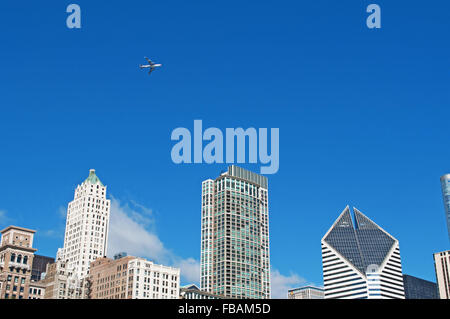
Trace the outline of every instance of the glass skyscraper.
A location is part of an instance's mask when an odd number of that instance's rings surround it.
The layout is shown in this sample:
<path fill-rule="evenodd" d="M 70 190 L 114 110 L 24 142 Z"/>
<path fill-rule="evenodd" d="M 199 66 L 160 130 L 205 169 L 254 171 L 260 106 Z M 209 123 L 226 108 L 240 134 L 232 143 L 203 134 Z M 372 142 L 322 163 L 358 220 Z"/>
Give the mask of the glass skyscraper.
<path fill-rule="evenodd" d="M 353 208 L 354 214 L 354 222 L 348 205 L 322 239 L 322 256 L 325 299 L 404 299 L 404 293 L 400 253 L 398 241 L 392 236 L 355 208 Z"/>
<path fill-rule="evenodd" d="M 200 283 L 202 291 L 231 298 L 260 299 L 270 299 L 270 272 L 269 239 L 268 192 L 267 178 L 252 172 L 233 165 L 214 180 L 210 179 L 206 180 L 202 183 L 201 262 L 201 274 Z"/>
<path fill-rule="evenodd" d="M 439 299 L 438 288 L 436 283 L 412 276 L 404 274 L 403 277 L 405 293 L 405 299 Z"/>
<path fill-rule="evenodd" d="M 447 175 L 443 175 L 440 179 L 445 210 L 447 227 L 449 238 L 450 241 L 450 174 L 445 174 Z"/>

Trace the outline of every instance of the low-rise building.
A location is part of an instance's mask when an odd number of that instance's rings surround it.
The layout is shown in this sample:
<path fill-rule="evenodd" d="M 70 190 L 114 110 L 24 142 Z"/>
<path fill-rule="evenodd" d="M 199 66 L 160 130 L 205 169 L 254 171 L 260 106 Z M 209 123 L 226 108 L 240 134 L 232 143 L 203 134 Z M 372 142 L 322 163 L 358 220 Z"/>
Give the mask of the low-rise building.
<path fill-rule="evenodd" d="M 439 299 L 437 284 L 423 279 L 408 275 L 404 274 L 403 277 L 404 286 L 405 294 L 405 299 Z"/>
<path fill-rule="evenodd" d="M 180 269 L 156 264 L 143 258 L 128 256 L 116 259 L 105 258 L 99 258 L 90 263 L 90 274 L 89 278 L 90 284 L 90 298 L 95 299 L 178 299 L 179 295 Z"/>
<path fill-rule="evenodd" d="M 184 286 L 180 288 L 180 299 L 225 299 L 225 297 L 223 296 L 213 294 L 203 291 L 201 291 L 199 287 L 194 284 L 190 285 Z"/>
<path fill-rule="evenodd" d="M 324 290 L 325 289 L 312 286 L 303 286 L 305 287 L 301 287 L 293 289 L 288 290 L 288 299 L 324 299 Z"/>
<path fill-rule="evenodd" d="M 42 280 L 37 282 L 45 288 L 44 299 L 86 299 L 89 293 L 89 284 L 87 280 L 80 281 L 75 274 L 72 273 L 67 267 L 67 262 L 58 259 L 55 263 L 48 264 L 46 269 L 45 276 Z"/>
<path fill-rule="evenodd" d="M 28 299 L 44 299 L 45 293 L 45 285 L 39 282 L 31 281 L 29 287 Z"/>

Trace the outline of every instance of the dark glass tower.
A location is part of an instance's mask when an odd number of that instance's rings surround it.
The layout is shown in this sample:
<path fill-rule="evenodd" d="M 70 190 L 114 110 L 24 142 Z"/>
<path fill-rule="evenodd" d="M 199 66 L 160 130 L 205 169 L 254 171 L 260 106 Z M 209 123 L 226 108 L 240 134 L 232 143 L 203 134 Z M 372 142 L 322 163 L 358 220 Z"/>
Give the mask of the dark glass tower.
<path fill-rule="evenodd" d="M 41 280 L 41 274 L 47 271 L 46 270 L 47 265 L 55 262 L 55 258 L 38 255 L 35 255 L 34 259 L 33 260 L 32 267 L 31 280 L 33 281 L 37 281 Z"/>
<path fill-rule="evenodd" d="M 439 299 L 437 284 L 429 281 L 405 274 L 403 277 L 405 293 L 405 299 Z"/>

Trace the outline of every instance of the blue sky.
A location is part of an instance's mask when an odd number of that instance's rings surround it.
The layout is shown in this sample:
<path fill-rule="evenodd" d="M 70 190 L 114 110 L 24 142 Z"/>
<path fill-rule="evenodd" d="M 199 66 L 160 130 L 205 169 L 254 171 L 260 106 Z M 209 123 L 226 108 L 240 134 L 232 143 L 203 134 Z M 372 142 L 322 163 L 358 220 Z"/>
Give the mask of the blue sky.
<path fill-rule="evenodd" d="M 151 216 L 141 226 L 156 236 L 178 258 L 199 259 L 201 181 L 218 175 L 225 165 L 175 165 L 171 160 L 171 131 L 177 127 L 193 128 L 193 119 L 202 119 L 204 127 L 280 128 L 280 171 L 269 177 L 271 259 L 273 267 L 287 284 L 298 284 L 300 279 L 322 285 L 320 240 L 347 204 L 358 208 L 399 240 L 405 273 L 435 281 L 432 253 L 449 248 L 439 181 L 440 176 L 450 171 L 449 158 L 448 119 L 450 115 L 450 83 L 449 2 L 437 0 L 427 7 L 422 1 L 230 1 L 222 2 L 200 1 L 137 1 L 131 2 L 75 1 L 82 9 L 82 30 L 70 30 L 65 26 L 67 1 L 28 2 L 5 1 L 0 12 L 0 151 L 0 226 L 13 224 L 37 229 L 35 244 L 40 254 L 54 255 L 63 242 L 64 220 L 61 213 L 73 196 L 74 188 L 86 178 L 90 168 L 94 168 L 112 196 L 125 208 L 144 207 L 141 214 Z M 366 8 L 369 3 L 378 3 L 382 10 L 382 29 L 370 30 L 365 26 Z M 164 64 L 150 76 L 137 68 L 146 55 Z M 259 172 L 259 165 L 243 165 L 249 169 Z M 132 219 L 134 210 L 126 209 Z"/>

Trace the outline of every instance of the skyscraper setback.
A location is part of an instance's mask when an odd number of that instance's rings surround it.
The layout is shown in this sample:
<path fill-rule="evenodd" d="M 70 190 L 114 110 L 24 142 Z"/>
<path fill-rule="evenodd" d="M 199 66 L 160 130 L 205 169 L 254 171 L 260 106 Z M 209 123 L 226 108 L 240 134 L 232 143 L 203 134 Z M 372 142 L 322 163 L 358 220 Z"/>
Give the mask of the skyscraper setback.
<path fill-rule="evenodd" d="M 64 241 L 64 247 L 58 256 L 67 263 L 67 269 L 75 276 L 79 279 L 85 278 L 89 270 L 89 263 L 99 257 L 106 256 L 109 223 L 110 211 L 110 200 L 106 199 L 106 187 L 97 176 L 94 169 L 91 169 L 88 178 L 80 185 L 78 185 L 75 191 L 74 200 L 68 204 L 65 234 Z"/>
<path fill-rule="evenodd" d="M 270 298 L 270 265 L 269 232 L 268 185 L 267 178 L 239 167 L 232 165 L 217 178 L 205 180 L 202 184 L 201 261 L 201 290 L 211 293 L 231 298 L 246 298 L 265 299 Z"/>

